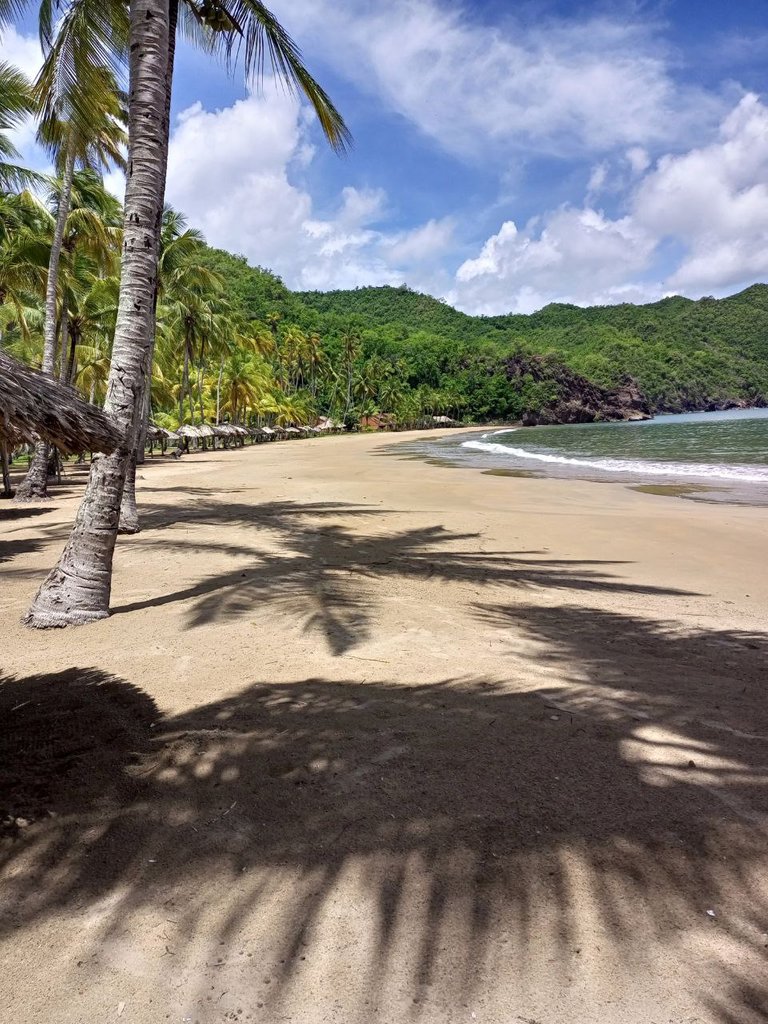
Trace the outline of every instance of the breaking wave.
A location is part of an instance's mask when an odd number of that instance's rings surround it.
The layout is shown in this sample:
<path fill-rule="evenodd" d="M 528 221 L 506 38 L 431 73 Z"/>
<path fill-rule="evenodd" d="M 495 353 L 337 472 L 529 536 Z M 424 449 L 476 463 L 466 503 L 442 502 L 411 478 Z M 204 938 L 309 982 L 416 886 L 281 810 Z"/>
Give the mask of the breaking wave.
<path fill-rule="evenodd" d="M 463 448 L 471 449 L 545 463 L 584 468 L 613 473 L 675 477 L 695 477 L 743 482 L 768 483 L 768 469 L 751 465 L 747 466 L 699 463 L 661 462 L 607 458 L 596 458 L 584 459 L 533 451 L 483 440 L 471 440 L 461 443 Z M 504 430 L 495 434 L 512 432 Z M 483 437 L 497 436 L 492 434 Z"/>

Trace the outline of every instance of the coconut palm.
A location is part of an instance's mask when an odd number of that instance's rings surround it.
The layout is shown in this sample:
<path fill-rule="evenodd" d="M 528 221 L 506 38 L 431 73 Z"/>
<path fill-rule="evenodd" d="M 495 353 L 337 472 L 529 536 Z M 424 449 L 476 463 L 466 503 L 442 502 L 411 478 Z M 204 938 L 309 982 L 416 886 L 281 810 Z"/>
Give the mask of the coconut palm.
<path fill-rule="evenodd" d="M 100 169 L 114 165 L 125 166 L 120 147 L 125 143 L 122 101 L 112 72 L 106 67 L 93 67 L 87 81 L 94 94 L 88 99 L 92 114 L 86 127 L 71 118 L 72 98 L 69 92 L 60 89 L 55 62 L 48 59 L 34 87 L 43 111 L 38 136 L 53 158 L 61 177 L 55 192 L 55 220 L 49 259 L 45 301 L 44 342 L 42 369 L 51 375 L 54 371 L 58 328 L 59 272 L 67 223 L 70 212 L 75 170 L 78 165 L 85 168 Z M 16 501 L 40 500 L 47 497 L 49 446 L 44 440 L 35 445 L 35 455 L 25 479 L 17 490 Z M 85 87 L 78 82 L 78 93 Z"/>
<path fill-rule="evenodd" d="M 106 406 L 124 432 L 126 442 L 115 453 L 94 460 L 86 493 L 60 562 L 43 583 L 26 620 L 32 625 L 44 627 L 92 620 L 108 616 L 114 546 L 127 467 L 135 446 L 148 368 L 147 354 L 154 324 L 156 279 L 162 207 L 167 164 L 170 98 L 176 16 L 181 15 L 183 29 L 232 66 L 241 57 L 247 77 L 259 77 L 268 58 L 277 76 L 291 88 L 304 93 L 316 111 L 323 130 L 334 148 L 344 148 L 348 133 L 338 112 L 303 64 L 298 49 L 282 27 L 258 0 L 205 0 L 201 3 L 160 0 L 129 0 L 128 38 L 123 37 L 123 53 L 128 50 L 130 65 L 129 154 L 120 299 Z M 90 12 L 89 30 L 100 45 L 120 49 L 113 39 L 120 1 L 105 5 L 101 0 L 69 0 L 68 11 Z M 72 75 L 77 82 L 79 56 L 76 46 L 61 48 L 72 57 L 62 62 L 62 75 Z M 19 9 L 22 0 L 0 0 L 0 16 Z M 47 0 L 42 5 L 50 29 L 52 8 L 63 6 Z M 79 124 L 83 110 L 72 104 L 72 120 Z M 58 33 L 71 32 L 72 19 Z"/>
<path fill-rule="evenodd" d="M 47 224 L 51 221 L 49 213 L 30 192 L 22 192 L 18 194 L 0 194 L 0 306 L 7 305 L 9 309 L 4 324 L 4 330 L 12 323 L 20 327 L 23 334 L 27 334 L 27 317 L 25 311 L 33 308 L 37 294 L 41 294 L 44 287 L 50 247 L 46 237 Z"/>

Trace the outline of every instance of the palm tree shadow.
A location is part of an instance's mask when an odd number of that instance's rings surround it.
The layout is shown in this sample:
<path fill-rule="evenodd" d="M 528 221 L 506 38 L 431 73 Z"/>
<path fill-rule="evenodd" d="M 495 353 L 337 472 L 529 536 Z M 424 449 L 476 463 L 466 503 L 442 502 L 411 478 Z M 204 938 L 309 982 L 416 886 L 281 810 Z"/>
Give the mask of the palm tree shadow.
<path fill-rule="evenodd" d="M 738 808 L 758 808 L 764 784 L 755 743 L 731 731 L 707 731 L 684 716 L 691 692 L 672 678 L 662 694 L 638 670 L 633 676 L 636 701 L 623 717 L 594 703 L 552 716 L 551 691 L 519 692 L 497 678 L 460 678 L 432 685 L 304 679 L 278 686 L 263 682 L 183 714 L 163 716 L 143 691 L 92 669 L 6 681 L 0 686 L 0 718 L 9 724 L 0 737 L 0 807 L 10 834 L 0 849 L 0 881 L 6 895 L 0 915 L 0 940 L 78 910 L 73 928 L 81 951 L 118 949 L 125 935 L 150 936 L 131 950 L 131 970 L 139 970 L 156 996 L 184 982 L 185 1007 L 197 1013 L 214 977 L 233 1008 L 260 999 L 273 1020 L 290 1013 L 298 995 L 348 964 L 342 1013 L 351 1021 L 404 1020 L 501 991 L 526 1016 L 554 993 L 564 999 L 583 959 L 617 979 L 618 1014 L 634 1022 L 633 994 L 644 971 L 663 970 L 646 949 L 654 944 L 709 1006 L 712 1022 L 752 1024 L 768 991 L 758 974 L 767 901 L 764 884 L 765 840 Z M 690 963 L 680 937 L 708 924 L 707 907 L 717 907 L 719 933 L 731 945 L 727 964 L 701 943 Z M 686 670 L 663 626 L 642 633 L 655 657 Z M 633 713 L 641 699 L 658 709 L 674 736 L 648 734 Z M 690 637 L 683 654 L 705 661 L 711 636 Z M 333 982 L 313 994 L 320 1014 L 333 1004 Z M 603 676 L 609 685 L 620 669 L 603 657 Z M 716 639 L 738 646 L 742 638 L 721 633 Z M 753 666 L 751 647 L 736 670 Z M 699 768 L 682 767 L 693 749 Z M 712 799 L 717 789 L 738 805 Z M 637 635 L 628 618 L 625 635 Z"/>
<path fill-rule="evenodd" d="M 5 507 L 0 504 L 0 524 L 16 521 L 29 518 L 35 518 L 56 510 L 56 506 L 48 503 L 44 508 L 37 505 L 22 505 L 14 507 Z"/>
<path fill-rule="evenodd" d="M 371 637 L 380 585 L 388 579 L 417 579 L 435 584 L 453 583 L 484 587 L 544 588 L 629 594 L 677 595 L 684 591 L 631 583 L 608 571 L 623 564 L 604 560 L 545 559 L 539 551 L 483 553 L 467 546 L 478 539 L 478 534 L 453 532 L 437 525 L 384 532 L 378 524 L 393 512 L 375 507 L 322 503 L 303 505 L 283 501 L 259 505 L 196 501 L 182 512 L 184 524 L 216 528 L 227 523 L 255 531 L 255 544 L 225 542 L 209 532 L 174 538 L 171 524 L 178 519 L 178 509 L 159 507 L 143 518 L 150 529 L 130 542 L 148 550 L 176 551 L 185 562 L 190 553 L 216 553 L 238 558 L 238 567 L 204 577 L 176 591 L 114 607 L 113 615 L 182 602 L 187 605 L 187 629 L 249 615 L 263 605 L 303 619 L 305 629 L 320 631 L 334 655 L 343 654 Z M 363 533 L 359 524 L 368 522 L 380 528 Z M 162 530 L 162 539 L 152 537 L 152 530 Z"/>
<path fill-rule="evenodd" d="M 26 539 L 12 540 L 0 539 L 0 563 L 7 562 L 20 555 L 34 553 L 38 551 L 42 546 L 41 541 L 34 539 Z"/>

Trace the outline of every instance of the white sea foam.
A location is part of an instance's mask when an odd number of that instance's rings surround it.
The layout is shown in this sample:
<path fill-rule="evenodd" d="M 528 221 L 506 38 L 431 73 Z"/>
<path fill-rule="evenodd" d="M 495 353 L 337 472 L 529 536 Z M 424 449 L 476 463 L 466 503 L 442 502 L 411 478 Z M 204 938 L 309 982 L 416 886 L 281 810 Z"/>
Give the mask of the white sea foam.
<path fill-rule="evenodd" d="M 462 447 L 492 453 L 555 464 L 574 466 L 614 473 L 677 477 L 702 477 L 708 479 L 719 479 L 737 482 L 751 482 L 768 483 L 768 469 L 754 466 L 730 466 L 719 464 L 693 463 L 672 463 L 604 458 L 583 459 L 532 451 L 496 443 L 470 440 L 462 443 Z"/>

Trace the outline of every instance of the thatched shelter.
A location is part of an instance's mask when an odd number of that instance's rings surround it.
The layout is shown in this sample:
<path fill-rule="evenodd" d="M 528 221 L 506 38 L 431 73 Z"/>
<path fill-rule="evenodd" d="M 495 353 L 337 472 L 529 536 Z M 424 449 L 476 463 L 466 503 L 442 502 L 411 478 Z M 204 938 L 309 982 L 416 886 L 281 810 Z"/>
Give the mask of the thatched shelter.
<path fill-rule="evenodd" d="M 0 443 L 10 447 L 23 442 L 34 442 L 42 438 L 66 454 L 87 451 L 112 452 L 120 444 L 122 437 L 120 430 L 105 413 L 89 403 L 74 389 L 61 384 L 42 372 L 29 368 L 0 350 Z"/>

